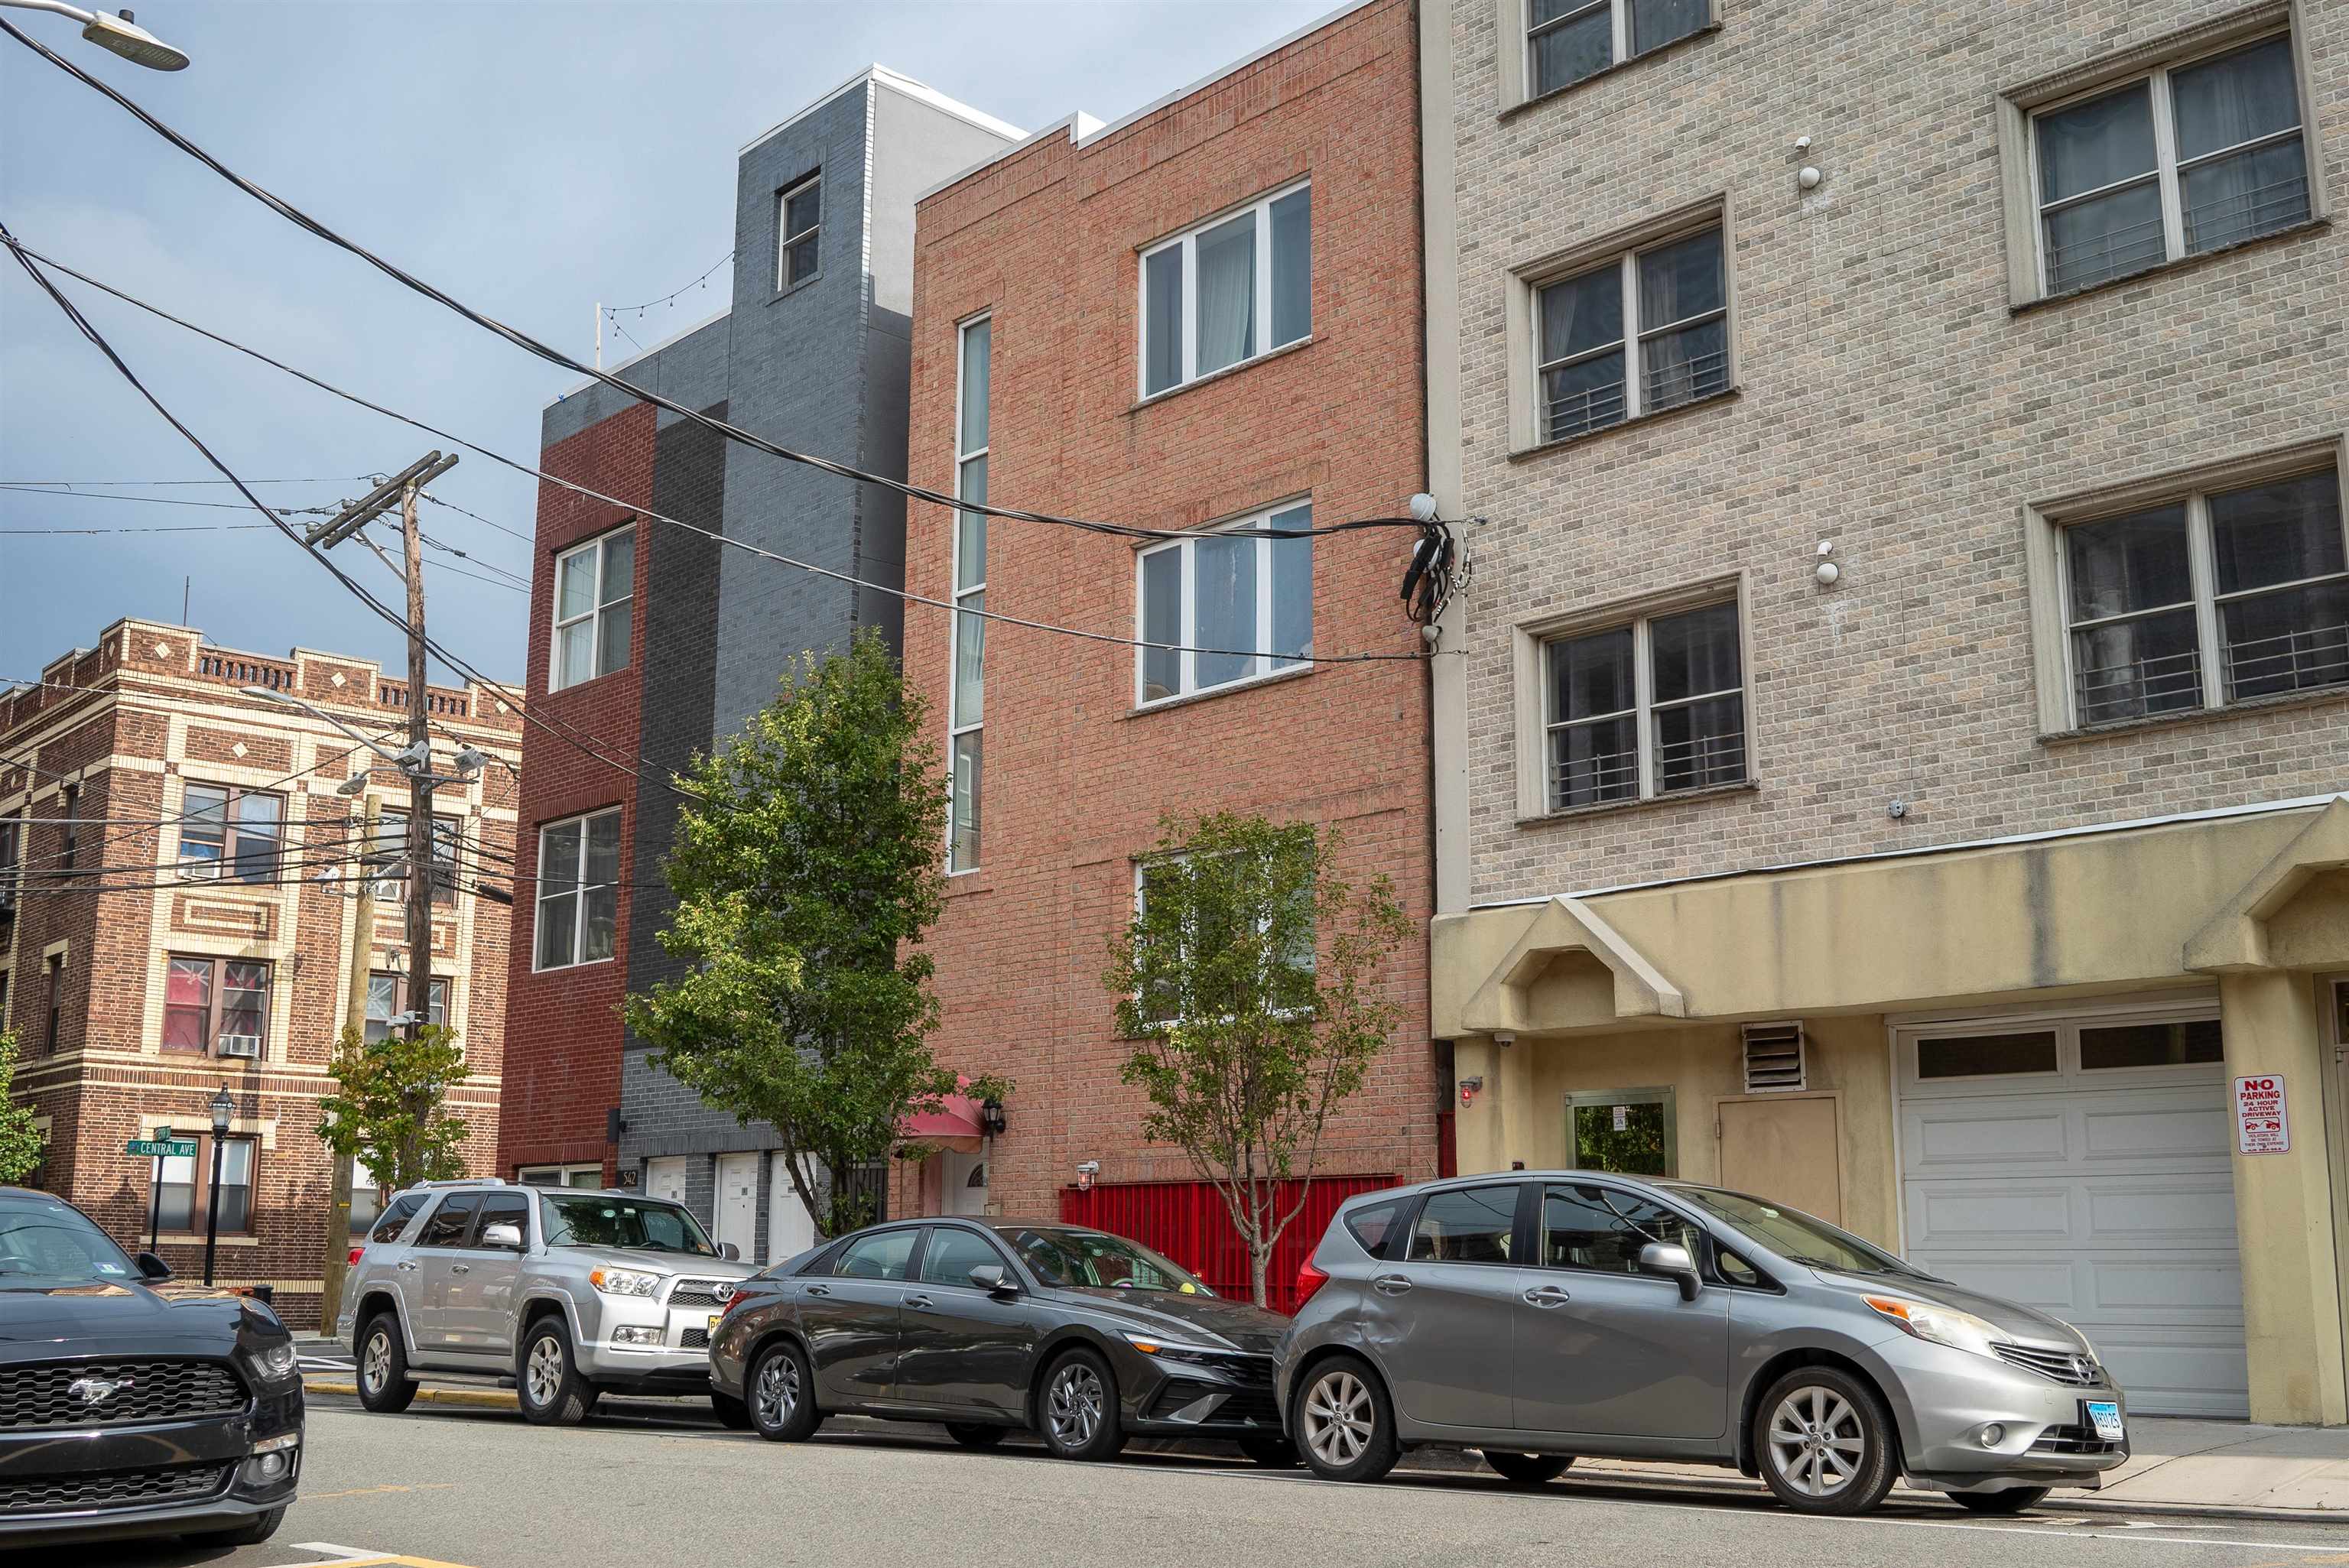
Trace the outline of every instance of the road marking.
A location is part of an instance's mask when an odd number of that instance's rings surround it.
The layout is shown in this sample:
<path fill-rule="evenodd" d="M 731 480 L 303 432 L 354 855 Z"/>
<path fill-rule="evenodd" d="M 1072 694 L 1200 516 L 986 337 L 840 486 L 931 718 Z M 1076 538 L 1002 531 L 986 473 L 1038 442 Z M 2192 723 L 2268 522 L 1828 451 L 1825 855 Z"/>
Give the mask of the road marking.
<path fill-rule="evenodd" d="M 327 1492 L 308 1492 L 301 1494 L 298 1501 L 311 1501 L 388 1493 L 401 1493 L 434 1490 L 454 1490 L 457 1483 L 387 1484 Z M 348 1549 L 335 1548 L 339 1552 Z"/>
<path fill-rule="evenodd" d="M 372 1549 L 357 1548 L 326 1542 L 313 1542 L 295 1544 L 290 1549 L 295 1551 L 316 1553 L 340 1564 L 382 1562 L 384 1555 Z"/>
<path fill-rule="evenodd" d="M 292 1550 L 328 1553 L 331 1568 L 465 1568 L 469 1566 L 409 1555 L 384 1553 L 326 1542 L 310 1542 L 295 1545 Z"/>

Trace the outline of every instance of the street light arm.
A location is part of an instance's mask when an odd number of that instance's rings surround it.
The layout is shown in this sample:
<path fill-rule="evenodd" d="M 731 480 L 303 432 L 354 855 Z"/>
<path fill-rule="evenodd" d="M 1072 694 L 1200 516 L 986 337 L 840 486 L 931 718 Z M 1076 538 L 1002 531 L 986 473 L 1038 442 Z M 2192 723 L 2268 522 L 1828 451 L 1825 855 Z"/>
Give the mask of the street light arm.
<path fill-rule="evenodd" d="M 17 8 L 47 12 L 64 15 L 86 26 L 92 25 L 98 20 L 95 14 L 64 3 L 60 0 L 0 0 L 0 7 Z"/>

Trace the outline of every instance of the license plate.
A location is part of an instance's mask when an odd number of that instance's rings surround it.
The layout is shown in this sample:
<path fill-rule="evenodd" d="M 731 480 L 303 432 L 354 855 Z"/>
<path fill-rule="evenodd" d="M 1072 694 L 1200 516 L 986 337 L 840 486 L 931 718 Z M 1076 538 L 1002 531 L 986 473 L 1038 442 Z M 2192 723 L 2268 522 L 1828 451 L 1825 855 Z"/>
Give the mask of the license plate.
<path fill-rule="evenodd" d="M 2086 1411 L 2099 1440 L 2118 1441 L 2124 1438 L 2124 1424 L 2119 1405 L 2114 1402 L 2090 1401 L 2085 1403 Z"/>
<path fill-rule="evenodd" d="M 722 1314 L 712 1314 L 708 1316 L 707 1323 L 707 1330 L 713 1334 L 717 1331 L 722 1317 Z"/>

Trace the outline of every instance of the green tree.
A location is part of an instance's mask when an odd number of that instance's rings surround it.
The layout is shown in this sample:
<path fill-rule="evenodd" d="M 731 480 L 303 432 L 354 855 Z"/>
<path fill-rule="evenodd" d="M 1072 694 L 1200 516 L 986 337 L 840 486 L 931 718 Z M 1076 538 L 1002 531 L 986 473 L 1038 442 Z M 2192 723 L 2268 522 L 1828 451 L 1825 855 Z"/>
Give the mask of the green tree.
<path fill-rule="evenodd" d="M 16 1183 L 29 1174 L 42 1163 L 46 1140 L 36 1127 L 31 1108 L 16 1104 L 9 1096 L 18 1055 L 16 1038 L 11 1032 L 0 1032 L 0 1183 Z"/>
<path fill-rule="evenodd" d="M 678 905 L 658 940 L 688 971 L 622 1004 L 628 1028 L 656 1047 L 651 1059 L 714 1106 L 772 1127 L 794 1189 L 827 1237 L 865 1222 L 865 1204 L 843 1177 L 897 1147 L 904 1116 L 936 1109 L 957 1079 L 935 1063 L 926 1041 L 938 1011 L 928 987 L 933 962 L 917 945 L 939 911 L 947 788 L 935 749 L 921 738 L 925 705 L 905 688 L 884 642 L 867 632 L 843 655 L 808 657 L 784 678 L 783 690 L 712 757 L 698 758 L 678 781 L 688 799 L 664 872 Z"/>
<path fill-rule="evenodd" d="M 396 1191 L 421 1181 L 450 1179 L 465 1175 L 461 1150 L 470 1125 L 447 1107 L 448 1093 L 471 1075 L 454 1032 L 441 1026 L 426 1025 L 409 1034 L 398 1030 L 379 1041 L 367 1042 L 358 1027 L 347 1027 L 339 1037 L 330 1068 L 336 1088 L 322 1099 L 317 1137 L 340 1157 L 365 1154 L 376 1178 Z"/>
<path fill-rule="evenodd" d="M 1217 1191 L 1250 1255 L 1253 1299 L 1265 1305 L 1267 1261 L 1303 1206 L 1330 1112 L 1361 1088 L 1401 1014 L 1375 987 L 1383 961 L 1410 934 L 1411 926 L 1383 873 L 1358 886 L 1340 874 L 1340 833 L 1309 825 L 1278 826 L 1260 817 L 1220 812 L 1163 823 L 1158 855 L 1144 864 L 1137 909 L 1126 929 L 1112 938 L 1103 985 L 1114 998 L 1119 1033 L 1136 1042 L 1122 1076 L 1148 1095 L 1147 1136 L 1179 1146 Z M 1298 1191 L 1283 1202 L 1280 1184 L 1294 1180 Z"/>

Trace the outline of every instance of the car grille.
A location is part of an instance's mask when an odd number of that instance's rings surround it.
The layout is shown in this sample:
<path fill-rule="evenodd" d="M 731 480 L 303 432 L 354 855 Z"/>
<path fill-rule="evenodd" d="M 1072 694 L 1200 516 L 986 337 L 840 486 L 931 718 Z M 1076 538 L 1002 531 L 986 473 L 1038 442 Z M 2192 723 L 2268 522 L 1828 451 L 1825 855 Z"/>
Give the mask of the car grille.
<path fill-rule="evenodd" d="M 207 1464 L 0 1480 L 0 1516 L 36 1512 L 141 1506 L 160 1502 L 203 1499 L 225 1489 L 233 1467 L 225 1464 Z"/>
<path fill-rule="evenodd" d="M 709 1334 L 706 1328 L 698 1327 L 684 1330 L 680 1337 L 679 1344 L 682 1348 L 706 1348 L 709 1343 Z"/>
<path fill-rule="evenodd" d="M 1998 1342 L 1992 1346 L 1998 1356 L 2011 1364 L 2068 1386 L 2084 1387 L 2095 1386 L 2103 1382 L 2103 1370 L 2092 1358 L 2078 1353 L 2047 1347 Z"/>
<path fill-rule="evenodd" d="M 722 1305 L 733 1294 L 733 1282 L 705 1279 L 679 1279 L 673 1287 L 667 1300 L 669 1307 L 714 1306 Z"/>
<path fill-rule="evenodd" d="M 242 1410 L 247 1399 L 241 1381 L 224 1362 L 171 1360 L 108 1360 L 47 1364 L 11 1368 L 0 1381 L 0 1429 L 99 1426 L 232 1414 Z M 105 1381 L 117 1385 L 105 1398 L 92 1401 L 85 1397 Z"/>
<path fill-rule="evenodd" d="M 2118 1441 L 2104 1439 L 2097 1436 L 2093 1427 L 2079 1425 L 2064 1425 L 2047 1428 L 2031 1446 L 2031 1452 L 2068 1455 L 2105 1455 L 2121 1451 L 2122 1444 Z"/>
<path fill-rule="evenodd" d="M 1213 1427 L 1241 1423 L 1279 1428 L 1278 1406 L 1269 1387 L 1236 1388 L 1195 1379 L 1178 1377 L 1170 1379 L 1153 1402 L 1147 1418 L 1154 1420 L 1172 1420 L 1184 1408 L 1206 1397 L 1216 1394 L 1226 1395 L 1200 1425 Z"/>

